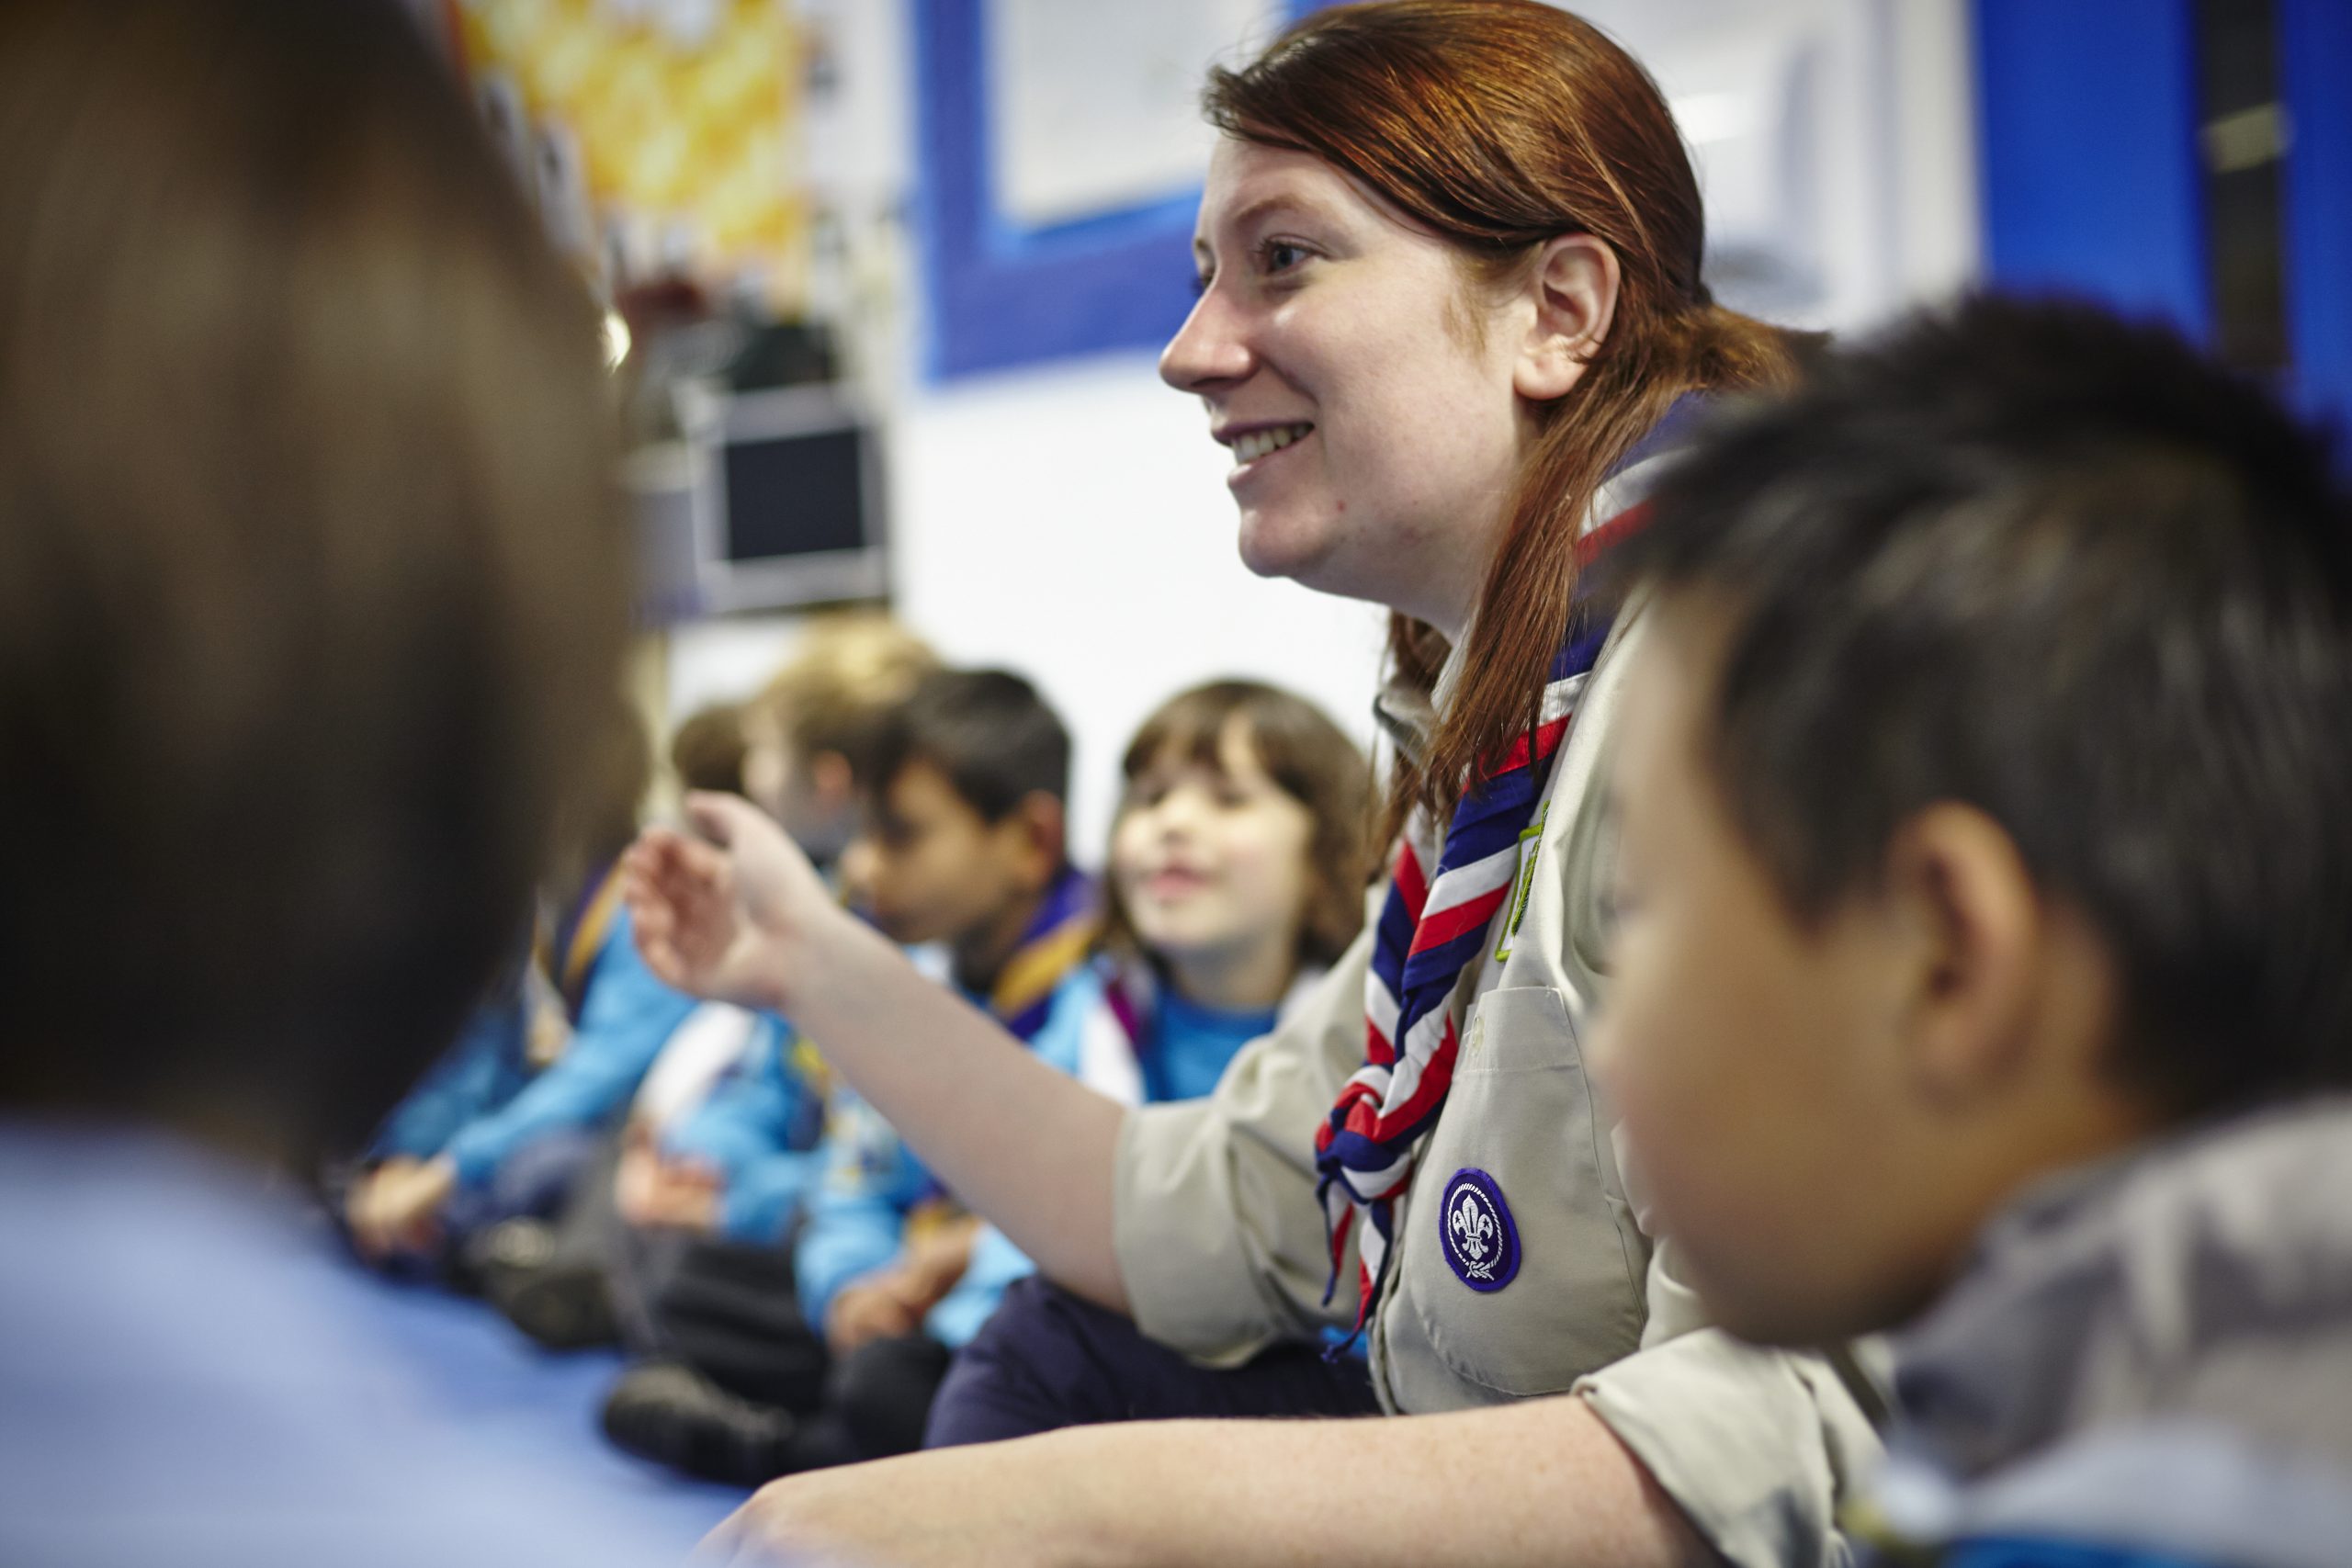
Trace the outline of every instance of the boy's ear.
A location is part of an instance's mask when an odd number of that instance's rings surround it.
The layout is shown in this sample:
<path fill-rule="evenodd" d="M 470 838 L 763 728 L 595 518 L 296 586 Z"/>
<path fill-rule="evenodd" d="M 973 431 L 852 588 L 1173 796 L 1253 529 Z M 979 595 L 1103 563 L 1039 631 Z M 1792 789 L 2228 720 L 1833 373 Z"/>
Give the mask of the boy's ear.
<path fill-rule="evenodd" d="M 1023 796 L 1000 826 L 1000 831 L 1009 836 L 1017 872 L 1024 886 L 1042 892 L 1059 874 L 1067 857 L 1066 808 L 1064 802 L 1040 790 Z"/>
<path fill-rule="evenodd" d="M 1561 398 L 1575 386 L 1611 330 L 1621 288 L 1621 267 L 1615 253 L 1606 243 L 1590 234 L 1568 234 L 1545 242 L 1536 255 L 1527 281 L 1535 313 L 1520 350 L 1513 376 L 1514 391 L 1533 402 Z"/>
<path fill-rule="evenodd" d="M 1934 1105 L 1956 1107 L 1982 1099 L 2034 1065 L 2029 1060 L 2036 1035 L 2043 905 L 2014 842 L 1998 824 L 1975 807 L 1943 802 L 1918 813 L 1896 832 L 1887 857 L 1885 892 L 1905 935 L 1899 1029 L 1913 1080 Z"/>

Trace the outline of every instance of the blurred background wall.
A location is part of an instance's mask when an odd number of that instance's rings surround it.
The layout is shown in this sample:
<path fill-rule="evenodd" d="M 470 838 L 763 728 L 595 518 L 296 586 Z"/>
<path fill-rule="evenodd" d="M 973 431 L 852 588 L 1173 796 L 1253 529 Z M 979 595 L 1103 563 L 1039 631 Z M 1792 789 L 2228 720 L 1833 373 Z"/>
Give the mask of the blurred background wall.
<path fill-rule="evenodd" d="M 808 600 L 883 598 L 952 659 L 1023 670 L 1061 706 L 1078 737 L 1077 847 L 1091 861 L 1108 819 L 1117 750 L 1144 712 L 1185 682 L 1242 671 L 1298 687 L 1366 737 L 1382 616 L 1245 573 L 1233 554 L 1233 513 L 1201 410 L 1157 381 L 1154 355 L 1191 302 L 1190 224 L 1210 140 L 1193 107 L 1204 67 L 1245 58 L 1304 6 L 1277 0 L 415 0 L 465 74 L 556 234 L 615 302 L 613 352 L 630 399 L 646 528 L 649 702 L 670 716 L 750 691 L 776 662 Z M 1587 0 L 1572 6 L 1628 45 L 1672 98 L 1708 195 L 1711 284 L 1726 301 L 1775 320 L 1852 333 L 1973 281 L 2080 290 L 2166 317 L 2314 410 L 2352 407 L 2352 6 L 2340 0 Z"/>

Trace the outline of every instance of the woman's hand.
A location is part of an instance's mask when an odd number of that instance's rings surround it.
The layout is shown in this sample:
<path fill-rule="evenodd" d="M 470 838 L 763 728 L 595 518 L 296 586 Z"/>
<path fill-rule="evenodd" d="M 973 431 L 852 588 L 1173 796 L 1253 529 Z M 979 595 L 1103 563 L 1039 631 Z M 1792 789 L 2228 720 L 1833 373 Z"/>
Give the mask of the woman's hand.
<path fill-rule="evenodd" d="M 851 922 L 807 860 L 774 820 L 732 795 L 696 793 L 686 797 L 685 811 L 698 839 L 664 828 L 650 828 L 624 857 L 625 886 L 640 953 L 659 979 L 696 997 L 772 1010 L 787 1010 L 800 979 L 812 970 L 825 936 Z"/>

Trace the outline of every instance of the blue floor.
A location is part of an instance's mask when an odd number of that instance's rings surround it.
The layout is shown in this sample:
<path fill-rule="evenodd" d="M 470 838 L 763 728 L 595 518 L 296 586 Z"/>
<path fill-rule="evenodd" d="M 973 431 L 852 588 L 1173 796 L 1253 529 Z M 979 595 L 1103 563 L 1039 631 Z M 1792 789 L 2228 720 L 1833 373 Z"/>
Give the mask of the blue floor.
<path fill-rule="evenodd" d="M 675 1537 L 681 1556 L 745 1498 L 743 1491 L 687 1479 L 630 1459 L 607 1445 L 598 1429 L 596 1412 L 624 1363 L 616 1351 L 543 1352 L 481 1302 L 458 1298 L 430 1288 L 369 1280 L 381 1315 L 375 1326 L 413 1366 L 420 1385 L 447 1405 L 472 1435 L 526 1463 L 570 1471 L 643 1516 L 654 1529 Z"/>

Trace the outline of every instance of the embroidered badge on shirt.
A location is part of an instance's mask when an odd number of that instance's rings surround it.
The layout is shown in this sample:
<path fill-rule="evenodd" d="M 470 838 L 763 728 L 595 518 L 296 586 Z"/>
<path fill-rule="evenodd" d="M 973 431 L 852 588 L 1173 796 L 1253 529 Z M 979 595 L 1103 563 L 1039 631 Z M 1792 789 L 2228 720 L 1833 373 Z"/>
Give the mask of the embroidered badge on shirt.
<path fill-rule="evenodd" d="M 1521 1261 L 1521 1243 L 1513 1218 L 1497 1182 L 1485 1171 L 1464 1167 L 1448 1181 L 1438 1218 L 1447 1263 L 1468 1288 L 1484 1293 L 1501 1290 L 1514 1279 Z"/>

